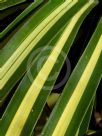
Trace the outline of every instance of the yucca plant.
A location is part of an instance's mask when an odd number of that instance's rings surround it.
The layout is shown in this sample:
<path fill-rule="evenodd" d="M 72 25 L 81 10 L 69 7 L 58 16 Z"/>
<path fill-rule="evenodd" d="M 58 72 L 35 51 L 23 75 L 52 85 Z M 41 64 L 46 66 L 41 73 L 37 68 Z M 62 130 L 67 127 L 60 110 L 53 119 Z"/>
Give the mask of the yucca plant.
<path fill-rule="evenodd" d="M 31 1 L 29 2 L 25 0 L 14 1 L 12 0 L 0 0 L 0 10 L 2 13 L 0 14 L 2 22 L 8 17 L 12 15 L 16 6 L 20 7 L 24 6 L 23 11 L 19 14 L 1 31 L 0 36 L 1 41 L 0 54 L 0 107 L 1 111 L 0 130 L 0 136 L 27 136 L 31 135 L 52 136 L 84 136 L 87 132 L 88 135 L 97 133 L 94 131 L 89 131 L 89 126 L 90 120 L 92 115 L 93 107 L 95 107 L 97 89 L 101 81 L 102 75 L 102 20 L 101 16 L 97 22 L 97 27 L 95 27 L 87 43 L 84 48 L 73 44 L 77 43 L 77 40 L 84 39 L 82 35 L 83 31 L 81 32 L 79 31 L 85 19 L 95 6 L 101 4 L 96 0 L 65 0 L 67 1 L 57 0 L 47 1 L 41 0 Z M 73 46 L 78 46 L 77 48 L 82 48 L 81 52 L 78 52 L 79 57 L 72 71 L 71 69 L 71 63 L 68 57 L 71 52 L 73 52 Z M 67 71 L 65 76 L 62 80 L 63 72 Z M 65 63 L 67 68 L 64 67 Z M 61 78 L 60 82 L 57 81 Z M 76 56 L 73 56 L 73 60 Z M 58 92 L 59 88 L 61 90 Z"/>

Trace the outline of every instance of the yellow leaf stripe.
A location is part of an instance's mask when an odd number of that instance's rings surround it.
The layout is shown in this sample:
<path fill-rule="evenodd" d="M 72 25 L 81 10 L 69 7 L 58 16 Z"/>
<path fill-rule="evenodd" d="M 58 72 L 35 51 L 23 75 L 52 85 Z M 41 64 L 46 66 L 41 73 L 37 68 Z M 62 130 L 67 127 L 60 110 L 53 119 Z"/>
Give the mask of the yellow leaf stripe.
<path fill-rule="evenodd" d="M 11 136 L 11 134 L 15 134 L 15 136 L 21 135 L 20 134 L 21 132 L 32 108 L 32 107 L 34 104 L 42 88 L 50 73 L 53 67 L 56 62 L 57 59 L 60 54 L 61 51 L 64 46 L 64 45 L 66 42 L 77 22 L 80 17 L 91 4 L 93 4 L 93 1 L 89 1 L 86 5 L 82 7 L 80 11 L 75 14 L 66 28 L 58 42 L 56 43 L 55 47 L 45 63 L 35 79 L 25 96 L 14 117 L 7 131 L 6 136 Z M 42 79 L 42 75 L 44 75 L 43 77 Z"/>
<path fill-rule="evenodd" d="M 56 128 L 55 128 L 53 133 L 52 136 L 57 136 L 55 135 L 59 134 L 59 136 L 64 136 L 65 133 L 67 129 L 74 114 L 80 101 L 86 87 L 88 83 L 93 72 L 98 60 L 100 55 L 102 51 L 102 36 L 101 36 L 99 41 L 90 59 L 88 64 L 87 65 L 83 74 L 82 75 L 82 76 L 79 81 L 74 91 L 74 92 L 71 97 L 62 114 L 56 126 Z M 62 128 L 62 124 L 64 124 L 63 126 Z"/>
<path fill-rule="evenodd" d="M 0 67 L 0 70 L 1 74 L 2 74 L 2 71 L 4 75 L 4 73 L 5 70 L 8 66 L 8 70 L 9 68 L 15 61 L 26 48 L 27 46 L 28 48 L 28 46 L 32 41 L 41 31 L 42 30 L 46 27 L 46 24 L 47 26 L 49 22 L 53 19 L 65 8 L 66 8 L 66 5 L 67 7 L 72 0 L 68 0 L 67 2 L 63 2 L 65 3 L 63 4 L 54 11 L 46 18 L 31 32 L 33 33 L 29 33 L 31 34 L 22 42 L 20 46 L 13 54 L 9 59 L 2 67 L 1 69 Z M 0 75 L 2 78 L 3 75 L 1 75 Z M 10 63 L 11 61 L 11 65 Z"/>
<path fill-rule="evenodd" d="M 54 11 L 54 13 L 53 13 L 38 26 L 28 37 L 21 45 L 17 50 L 11 57 L 3 67 L 0 71 L 0 75 L 2 79 L 0 81 L 0 89 L 2 89 L 6 83 L 13 74 L 17 69 L 20 65 L 24 59 L 30 52 L 33 48 L 45 34 L 55 23 L 56 22 L 60 19 L 60 17 L 64 15 L 71 7 L 77 3 L 77 0 L 75 0 L 70 4 L 69 5 L 69 1 L 67 1 L 63 4 L 62 5 L 62 6 Z M 50 20 L 48 25 L 45 25 L 49 22 L 47 21 Z M 27 45 L 28 47 L 25 50 L 25 48 Z M 17 58 L 18 55 L 20 55 L 18 59 Z M 34 35 L 36 35 L 35 39 L 34 36 Z M 45 27 L 44 28 L 44 29 L 41 28 Z M 22 54 L 19 53 L 23 52 L 22 53 Z M 17 59 L 17 61 L 14 60 Z M 6 72 L 6 75 L 4 75 L 5 74 Z M 60 14 L 59 12 L 60 10 Z M 12 64 L 12 68 L 11 66 Z M 4 76 L 3 78 L 3 74 Z"/>

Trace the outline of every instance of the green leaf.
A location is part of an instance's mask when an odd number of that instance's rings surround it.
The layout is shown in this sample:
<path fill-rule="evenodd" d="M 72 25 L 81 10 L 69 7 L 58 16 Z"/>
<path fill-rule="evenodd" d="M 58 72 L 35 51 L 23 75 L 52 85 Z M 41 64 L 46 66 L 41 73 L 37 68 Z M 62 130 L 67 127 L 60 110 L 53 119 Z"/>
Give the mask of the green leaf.
<path fill-rule="evenodd" d="M 3 10 L 12 6 L 25 2 L 27 0 L 16 0 L 18 1 L 14 0 L 1 0 L 0 3 L 0 10 Z"/>
<path fill-rule="evenodd" d="M 15 26 L 23 19 L 32 11 L 44 1 L 42 0 L 37 0 L 31 4 L 29 5 L 31 6 L 29 6 L 18 16 L 17 17 L 14 21 L 7 26 L 0 34 L 0 39 L 1 39 L 10 31 L 15 27 L 13 26 Z"/>
<path fill-rule="evenodd" d="M 80 59 L 67 84 L 64 89 L 64 90 L 55 107 L 42 133 L 42 135 L 53 136 L 59 135 L 60 136 L 69 136 L 67 135 L 73 136 L 76 134 L 77 130 L 77 126 L 79 126 L 83 118 L 83 116 L 87 109 L 95 93 L 99 83 L 102 77 L 102 69 L 101 71 L 102 65 L 102 26 L 102 18 L 101 20 L 97 28 L 97 29 L 87 47 L 84 53 Z M 63 123 L 63 128 L 62 126 Z"/>
<path fill-rule="evenodd" d="M 78 30 L 82 22 L 85 17 L 96 4 L 93 0 L 88 2 L 83 3 L 85 4 L 77 4 L 76 7 L 78 6 L 79 8 L 77 12 L 74 12 L 73 17 L 69 20 L 66 23 L 53 39 L 49 43 L 46 47 L 39 51 L 41 51 L 41 52 L 37 57 L 32 64 L 31 68 L 30 68 L 16 91 L 16 92 L 13 98 L 9 104 L 1 120 L 0 125 L 0 132 L 1 136 L 6 135 L 10 136 L 13 132 L 16 135 L 30 135 L 37 122 L 45 104 L 53 86 L 57 78 L 68 52 L 69 52 L 70 48 Z M 45 57 L 46 55 L 47 57 L 43 62 L 40 67 L 37 68 L 38 62 L 39 62 L 41 58 Z M 57 74 L 55 76 L 54 80 L 50 81 L 48 80 L 57 70 Z M 62 55 L 63 51 L 65 54 L 64 58 Z M 59 64 L 56 63 L 58 60 Z M 51 46 L 49 50 L 49 45 Z"/>
<path fill-rule="evenodd" d="M 95 95 L 92 99 L 91 103 L 88 108 L 88 110 L 86 110 L 82 121 L 81 122 L 78 133 L 78 136 L 84 136 L 88 130 L 91 117 L 94 105 L 93 107 L 94 104 L 95 97 Z"/>
<path fill-rule="evenodd" d="M 34 49 L 35 49 L 39 47 L 44 47 L 58 31 L 64 24 L 63 20 L 67 21 L 68 20 L 69 20 L 74 13 L 73 13 L 69 16 L 71 17 L 67 16 L 68 11 L 77 3 L 77 0 L 76 0 L 71 3 L 68 1 L 62 3 L 62 1 L 58 1 L 58 3 L 53 3 L 53 1 L 48 3 L 36 14 L 22 27 L 20 31 L 15 34 L 15 35 L 1 51 L 0 54 L 0 62 L 1 66 L 0 71 L 0 88 L 1 92 L 0 94 L 1 102 L 9 92 L 13 86 L 24 73 L 26 70 L 27 57 L 28 59 L 30 54 Z M 36 17 L 37 23 L 35 20 Z M 55 28 L 55 31 L 52 30 Z M 63 18 L 62 19 L 62 20 L 59 19 Z M 46 14 L 46 19 L 45 17 Z M 15 75 L 16 73 L 16 77 Z"/>

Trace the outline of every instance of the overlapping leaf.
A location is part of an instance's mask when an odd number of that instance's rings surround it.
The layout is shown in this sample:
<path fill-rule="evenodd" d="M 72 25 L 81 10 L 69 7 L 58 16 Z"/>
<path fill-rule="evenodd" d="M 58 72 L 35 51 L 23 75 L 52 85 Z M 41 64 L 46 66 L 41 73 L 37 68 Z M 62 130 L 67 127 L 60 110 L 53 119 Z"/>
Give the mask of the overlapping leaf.
<path fill-rule="evenodd" d="M 29 7 L 25 9 L 18 17 L 5 28 L 0 34 L 0 39 L 1 39 L 10 31 L 15 27 L 13 26 L 15 26 L 23 19 L 32 11 L 44 1 L 42 0 L 38 0 L 36 1 L 31 4 L 29 5 L 31 6 L 27 6 Z"/>
<path fill-rule="evenodd" d="M 73 7 L 77 2 L 77 0 L 72 1 L 74 2 L 69 1 L 63 2 L 59 0 L 58 1 L 56 0 L 56 4 L 55 1 L 53 4 L 53 1 L 46 4 L 44 8 L 43 8 L 36 14 L 22 27 L 20 31 L 16 33 L 16 34 L 1 51 L 0 54 L 0 67 L 1 65 L 0 72 L 0 90 L 3 92 L 0 94 L 1 96 L 1 98 L 8 94 L 7 90 L 10 90 L 11 88 L 22 75 L 25 72 L 26 68 L 26 66 L 25 68 L 27 58 L 32 50 L 36 47 L 36 48 L 47 44 L 48 41 L 52 38 L 50 34 L 49 36 L 48 34 L 50 29 L 52 36 L 53 36 L 64 23 L 64 22 L 62 21 L 67 19 L 71 17 L 74 13 L 71 14 L 70 17 L 67 16 L 66 14 L 71 7 Z M 57 23 L 60 18 L 63 17 L 63 20 L 61 21 L 58 23 Z M 42 43 L 41 39 L 43 38 L 43 45 L 40 43 Z M 65 19 L 64 15 L 65 15 L 68 17 Z M 37 22 L 33 20 L 35 20 L 36 17 Z M 53 30 L 55 26 L 55 31 L 53 31 Z M 40 46 L 37 46 L 39 42 Z M 46 35 L 48 35 L 48 36 L 46 39 Z M 53 29 L 50 28 L 54 27 L 53 28 Z M 84 3 L 86 2 L 81 2 Z M 46 19 L 45 17 L 46 15 Z M 12 79 L 13 77 L 13 81 Z"/>
<path fill-rule="evenodd" d="M 79 11 L 73 13 L 73 17 L 70 20 L 66 21 L 66 23 L 53 39 L 49 42 L 50 46 L 48 45 L 44 47 L 41 51 L 42 51 L 36 58 L 32 64 L 31 68 L 30 68 L 16 91 L 16 92 L 8 107 L 3 116 L 0 123 L 0 130 L 1 136 L 7 135 L 8 136 L 12 134 L 13 133 L 18 136 L 19 135 L 30 135 L 32 132 L 34 126 L 35 126 L 43 108 L 43 107 L 47 100 L 47 98 L 57 78 L 59 72 L 60 71 L 65 59 L 77 32 L 80 25 L 84 18 L 95 5 L 96 3 L 93 1 L 86 2 L 88 1 L 82 3 L 81 1 L 79 5 L 77 4 L 76 6 L 78 10 Z M 47 56 L 40 68 L 36 69 L 38 63 L 40 59 L 44 57 L 45 56 Z M 58 72 L 56 75 L 54 80 L 50 82 L 47 80 L 50 76 L 54 74 L 55 70 L 56 71 Z M 47 135 L 51 135 L 52 128 L 51 126 L 51 131 L 49 131 Z M 64 51 L 65 55 L 63 58 L 61 55 Z M 59 60 L 59 65 L 55 62 Z M 47 132 L 44 131 L 45 136 Z M 50 129 L 48 127 L 47 129 L 48 131 Z M 69 14 L 66 11 L 67 15 Z M 75 84 L 76 85 L 74 81 L 73 84 Z M 60 113 L 58 109 L 59 115 Z M 32 59 L 35 57 L 31 58 Z M 65 104 L 65 99 L 64 102 Z"/>
<path fill-rule="evenodd" d="M 78 127 L 80 127 L 80 123 L 82 122 L 84 115 L 88 109 L 91 103 L 94 96 L 95 96 L 96 90 L 100 81 L 102 77 L 102 69 L 101 71 L 102 65 L 102 22 L 102 18 L 96 30 L 96 31 L 88 45 L 88 46 L 77 65 L 68 82 L 61 96 L 52 113 L 49 120 L 46 125 L 42 133 L 44 135 L 51 136 L 55 136 L 57 135 L 62 136 L 66 135 L 66 136 L 70 135 L 74 135 L 77 134 L 78 136 Z M 63 128 L 62 126 L 63 123 Z"/>

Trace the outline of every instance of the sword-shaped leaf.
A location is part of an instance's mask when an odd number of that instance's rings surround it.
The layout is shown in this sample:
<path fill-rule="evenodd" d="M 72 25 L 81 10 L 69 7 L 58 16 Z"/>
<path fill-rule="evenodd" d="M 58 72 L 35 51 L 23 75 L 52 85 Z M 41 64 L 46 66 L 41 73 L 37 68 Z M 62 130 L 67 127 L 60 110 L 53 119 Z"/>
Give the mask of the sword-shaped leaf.
<path fill-rule="evenodd" d="M 7 95 L 12 87 L 22 75 L 25 71 L 26 70 L 26 66 L 27 56 L 28 58 L 30 54 L 33 49 L 39 47 L 46 45 L 48 42 L 53 36 L 53 35 L 57 33 L 58 29 L 60 29 L 63 25 L 65 22 L 62 21 L 66 21 L 71 18 L 71 16 L 76 13 L 72 13 L 69 18 L 68 14 L 67 14 L 70 8 L 71 9 L 77 2 L 77 0 L 72 1 L 74 2 L 68 1 L 61 3 L 63 2 L 58 1 L 58 4 L 56 0 L 56 3 L 50 2 L 43 8 L 28 22 L 26 24 L 10 41 L 1 51 L 0 56 L 1 67 L 0 72 L 0 78 L 1 76 L 0 84 L 0 89 L 2 93 L 0 95 L 1 99 Z M 48 16 L 45 19 L 44 15 Z M 43 11 L 47 11 L 48 9 L 48 13 Z M 44 12 L 44 14 L 41 15 L 42 12 Z M 51 34 L 49 36 L 49 30 Z M 39 24 L 40 25 L 36 26 L 35 25 Z M 36 17 L 37 23 L 35 20 Z M 32 21 L 34 21 L 33 25 L 32 22 Z M 52 30 L 55 28 L 55 31 Z M 84 3 L 86 2 L 82 2 L 82 4 Z M 66 19 L 65 17 L 64 15 L 66 15 Z M 32 31 L 32 29 L 33 29 L 35 30 Z M 62 19 L 62 20 L 59 19 L 63 18 Z M 26 26 L 30 25 L 29 26 L 29 27 Z M 29 33 L 31 31 L 33 32 Z M 40 46 L 38 44 L 39 42 Z M 42 38 L 42 42 L 41 40 Z M 43 45 L 42 43 L 43 41 Z M 15 75 L 16 73 L 16 77 Z M 12 79 L 13 77 L 13 81 Z M 8 89 L 8 93 L 7 91 Z"/>
<path fill-rule="evenodd" d="M 88 45 L 88 46 L 77 65 L 70 78 L 67 84 L 64 89 L 64 90 L 55 107 L 42 133 L 42 135 L 53 136 L 59 135 L 60 136 L 73 136 L 76 134 L 78 126 L 80 126 L 80 124 L 83 118 L 84 114 L 87 110 L 93 97 L 95 94 L 97 88 L 102 76 L 102 69 L 101 71 L 102 65 L 102 18 L 96 30 L 96 31 Z"/>
<path fill-rule="evenodd" d="M 23 19 L 32 11 L 44 1 L 45 0 L 36 0 L 36 1 L 30 4 L 20 15 L 16 17 L 16 19 L 7 26 L 0 34 L 0 39 L 1 39 L 10 31 L 15 27 L 13 26 L 15 26 Z"/>
<path fill-rule="evenodd" d="M 0 123 L 0 130 L 1 136 L 5 135 L 9 136 L 13 133 L 18 136 L 19 135 L 30 135 L 37 122 L 45 104 L 53 86 L 55 82 L 63 64 L 69 50 L 77 32 L 80 25 L 84 18 L 95 5 L 96 4 L 93 0 L 88 2 L 84 3 L 84 5 L 80 7 L 78 12 L 74 15 L 70 21 L 68 21 L 66 25 L 62 29 L 54 38 L 50 43 L 51 47 L 50 46 L 51 50 L 49 50 L 49 45 L 44 48 L 41 53 L 37 56 L 36 61 L 33 62 L 31 67 L 23 79 L 16 92 L 8 107 L 3 116 Z M 41 58 L 46 57 L 47 55 L 47 57 L 43 62 L 40 68 L 36 69 L 37 65 Z M 55 75 L 55 79 L 50 82 L 48 81 L 49 77 L 54 74 L 55 71 L 59 72 Z M 64 58 L 62 55 L 63 51 L 65 54 Z M 59 60 L 59 64 L 55 63 Z"/>

